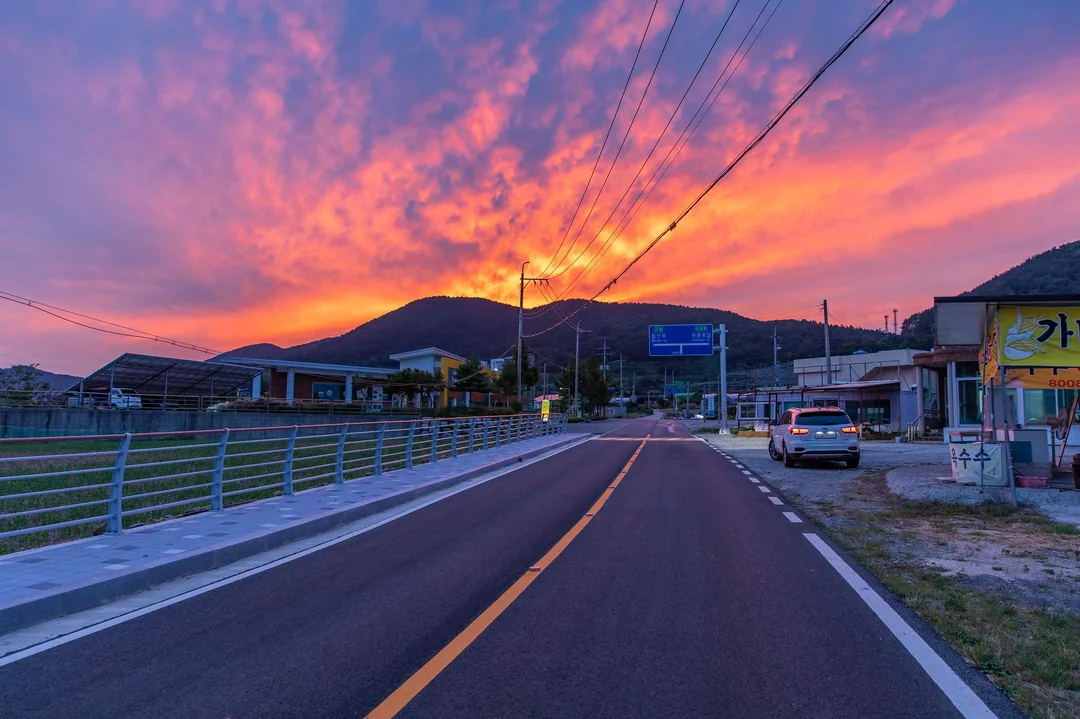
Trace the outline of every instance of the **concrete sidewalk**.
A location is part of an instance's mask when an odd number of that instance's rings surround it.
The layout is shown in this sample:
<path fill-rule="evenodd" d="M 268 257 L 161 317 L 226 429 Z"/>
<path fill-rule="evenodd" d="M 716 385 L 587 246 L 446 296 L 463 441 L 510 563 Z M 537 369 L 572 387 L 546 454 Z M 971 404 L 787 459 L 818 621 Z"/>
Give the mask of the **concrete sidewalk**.
<path fill-rule="evenodd" d="M 569 443 L 588 440 L 581 435 L 562 434 L 533 439 L 411 469 L 392 472 L 228 508 L 219 512 L 206 512 L 125 531 L 13 554 L 0 556 L 0 635 L 87 609 L 171 580 L 217 567 L 370 515 Z"/>

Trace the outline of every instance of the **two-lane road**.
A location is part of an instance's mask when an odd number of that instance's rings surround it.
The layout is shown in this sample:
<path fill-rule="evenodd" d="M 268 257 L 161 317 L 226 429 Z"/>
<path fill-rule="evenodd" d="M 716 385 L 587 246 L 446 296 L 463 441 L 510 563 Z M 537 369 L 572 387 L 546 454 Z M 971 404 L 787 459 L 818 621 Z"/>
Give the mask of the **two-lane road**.
<path fill-rule="evenodd" d="M 0 717 L 359 717 L 397 707 L 387 697 L 406 697 L 400 717 L 965 717 L 904 646 L 805 536 L 813 526 L 794 522 L 743 471 L 673 422 L 636 419 L 586 444 L 492 480 L 307 557 L 0 668 Z"/>

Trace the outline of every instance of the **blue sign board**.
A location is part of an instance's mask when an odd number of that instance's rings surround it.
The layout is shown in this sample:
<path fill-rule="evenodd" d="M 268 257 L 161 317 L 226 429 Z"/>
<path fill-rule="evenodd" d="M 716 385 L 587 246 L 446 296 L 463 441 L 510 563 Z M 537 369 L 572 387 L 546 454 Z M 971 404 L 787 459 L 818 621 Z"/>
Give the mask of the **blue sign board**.
<path fill-rule="evenodd" d="M 649 354 L 654 357 L 675 356 L 712 356 L 714 351 L 713 326 L 706 324 L 681 324 L 677 325 L 652 325 L 649 329 Z"/>

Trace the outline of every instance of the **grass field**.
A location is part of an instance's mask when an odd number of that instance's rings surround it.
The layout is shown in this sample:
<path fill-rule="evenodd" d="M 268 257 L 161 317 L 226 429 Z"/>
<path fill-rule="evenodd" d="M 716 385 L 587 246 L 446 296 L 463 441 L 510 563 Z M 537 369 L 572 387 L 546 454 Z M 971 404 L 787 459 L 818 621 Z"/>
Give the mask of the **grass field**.
<path fill-rule="evenodd" d="M 111 487 L 120 441 L 73 441 L 0 444 L 0 533 L 31 529 L 66 522 L 84 523 L 0 538 L 0 555 L 105 533 Z M 220 447 L 220 435 L 130 442 L 123 481 L 123 527 L 128 528 L 210 509 L 213 476 Z M 222 489 L 224 507 L 282 494 L 288 453 L 288 433 L 269 439 L 248 440 L 240 433 L 231 436 L 223 458 Z M 339 434 L 295 438 L 291 464 L 294 492 L 335 482 Z M 342 458 L 342 479 L 351 480 L 374 474 L 377 434 L 374 427 L 358 428 L 346 438 Z M 407 426 L 387 431 L 382 444 L 382 471 L 405 468 L 407 460 Z M 418 432 L 413 440 L 412 461 L 414 467 L 432 461 L 432 438 L 430 432 Z M 449 422 L 443 422 L 435 449 L 439 460 L 451 456 L 455 443 Z M 468 424 L 457 423 L 456 452 L 468 452 Z M 473 451 L 483 450 L 482 432 L 474 433 Z M 503 426 L 501 442 L 508 441 L 508 425 Z M 490 447 L 496 443 L 494 427 L 489 436 Z M 49 492 L 33 496 L 16 496 L 35 492 Z"/>

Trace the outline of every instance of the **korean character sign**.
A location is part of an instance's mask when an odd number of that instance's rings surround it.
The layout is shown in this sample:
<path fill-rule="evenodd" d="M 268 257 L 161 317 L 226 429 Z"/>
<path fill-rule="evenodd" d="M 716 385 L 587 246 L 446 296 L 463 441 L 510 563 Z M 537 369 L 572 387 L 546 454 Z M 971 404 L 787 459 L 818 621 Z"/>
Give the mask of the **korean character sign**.
<path fill-rule="evenodd" d="M 953 480 L 963 483 L 974 482 L 979 484 L 981 475 L 983 484 L 994 486 L 1004 486 L 1005 482 L 1001 468 L 1001 444 L 951 443 L 949 446 Z"/>
<path fill-rule="evenodd" d="M 997 337 L 1000 348 L 1000 364 L 1006 366 L 1074 368 L 1080 367 L 1080 306 L 1039 307 L 1027 306 L 1000 306 Z"/>

